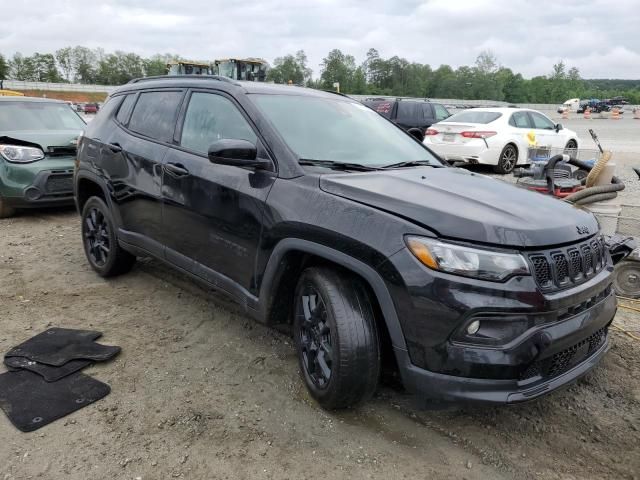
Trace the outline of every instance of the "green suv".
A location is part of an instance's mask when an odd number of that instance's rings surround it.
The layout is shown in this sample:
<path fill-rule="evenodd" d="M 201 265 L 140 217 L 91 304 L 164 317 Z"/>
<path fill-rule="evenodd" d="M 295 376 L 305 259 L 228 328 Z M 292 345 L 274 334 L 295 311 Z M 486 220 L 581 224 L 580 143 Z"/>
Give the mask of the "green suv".
<path fill-rule="evenodd" d="M 17 209 L 73 204 L 73 185 L 72 180 L 76 151 L 77 140 L 86 125 L 80 116 L 65 102 L 47 99 L 23 97 L 0 97 L 0 218 L 11 216 Z"/>

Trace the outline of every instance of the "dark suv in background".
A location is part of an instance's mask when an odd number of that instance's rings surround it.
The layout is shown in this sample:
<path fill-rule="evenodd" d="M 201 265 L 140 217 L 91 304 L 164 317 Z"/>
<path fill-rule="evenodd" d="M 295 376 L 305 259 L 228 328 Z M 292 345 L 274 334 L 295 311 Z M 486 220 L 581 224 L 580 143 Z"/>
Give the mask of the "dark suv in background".
<path fill-rule="evenodd" d="M 368 398 L 377 386 L 382 363 L 397 367 L 405 388 L 420 395 L 450 401 L 477 401 L 500 404 L 531 400 L 575 380 L 596 365 L 608 348 L 608 328 L 617 308 L 611 288 L 612 261 L 593 215 L 561 201 L 444 164 L 430 150 L 381 115 L 347 97 L 305 88 L 229 80 L 223 77 L 183 76 L 141 79 L 115 90 L 80 140 L 74 193 L 81 216 L 82 240 L 90 266 L 104 278 L 131 270 L 137 256 L 153 256 L 236 299 L 246 312 L 267 325 L 287 325 L 293 334 L 302 374 L 311 395 L 325 408 L 343 408 Z"/>
<path fill-rule="evenodd" d="M 451 114 L 443 105 L 425 100 L 407 99 L 390 99 L 376 97 L 365 99 L 362 103 L 364 104 L 410 133 L 421 141 L 423 141 L 426 130 L 433 124 L 448 118 Z"/>

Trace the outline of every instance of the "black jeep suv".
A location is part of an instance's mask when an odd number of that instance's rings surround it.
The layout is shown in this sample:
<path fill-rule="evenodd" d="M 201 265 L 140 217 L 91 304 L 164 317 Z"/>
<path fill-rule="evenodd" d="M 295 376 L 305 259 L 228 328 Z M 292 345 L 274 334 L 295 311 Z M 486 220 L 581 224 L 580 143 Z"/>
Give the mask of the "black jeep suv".
<path fill-rule="evenodd" d="M 608 348 L 607 330 L 617 308 L 611 285 L 612 262 L 593 215 L 569 204 L 464 170 L 448 167 L 414 138 L 372 110 L 344 96 L 304 88 L 228 80 L 219 76 L 143 78 L 116 89 L 79 141 L 75 189 L 85 251 L 92 268 L 105 278 L 131 269 L 137 256 L 153 256 L 235 298 L 250 315 L 267 324 L 289 324 L 294 337 L 303 377 L 313 397 L 325 408 L 346 407 L 367 398 L 375 390 L 383 361 L 395 363 L 407 390 L 448 401 L 479 401 L 498 404 L 528 401 L 569 383 L 593 368 Z"/>

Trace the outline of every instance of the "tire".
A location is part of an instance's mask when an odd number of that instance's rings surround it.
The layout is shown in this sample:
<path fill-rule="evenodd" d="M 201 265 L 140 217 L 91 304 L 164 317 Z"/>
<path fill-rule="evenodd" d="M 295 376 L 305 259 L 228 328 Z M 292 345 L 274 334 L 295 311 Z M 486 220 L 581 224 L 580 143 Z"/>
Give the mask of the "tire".
<path fill-rule="evenodd" d="M 498 163 L 494 168 L 494 172 L 502 174 L 507 174 L 512 172 L 516 165 L 518 160 L 518 151 L 516 147 L 512 144 L 507 144 L 503 149 L 499 156 Z"/>
<path fill-rule="evenodd" d="M 570 155 L 575 154 L 575 152 L 578 148 L 577 142 L 572 139 L 567 142 L 567 143 L 563 152 Z"/>
<path fill-rule="evenodd" d="M 613 280 L 614 291 L 619 295 L 632 298 L 636 298 L 640 297 L 640 262 L 636 261 L 630 261 L 626 260 L 619 263 L 615 266 Z"/>
<path fill-rule="evenodd" d="M 136 261 L 136 257 L 122 249 L 118 242 L 112 217 L 108 207 L 102 199 L 94 196 L 89 198 L 83 208 L 81 217 L 82 221 L 82 237 L 85 254 L 90 265 L 101 277 L 108 277 L 119 275 L 130 271 Z"/>
<path fill-rule="evenodd" d="M 15 213 L 15 209 L 9 206 L 3 201 L 2 197 L 0 197 L 0 218 L 7 218 L 13 216 Z"/>
<path fill-rule="evenodd" d="M 380 372 L 380 344 L 372 304 L 366 289 L 361 281 L 350 274 L 327 268 L 314 268 L 303 271 L 295 291 L 294 309 L 294 336 L 302 377 L 311 396 L 324 408 L 330 410 L 352 407 L 371 398 L 378 383 Z"/>

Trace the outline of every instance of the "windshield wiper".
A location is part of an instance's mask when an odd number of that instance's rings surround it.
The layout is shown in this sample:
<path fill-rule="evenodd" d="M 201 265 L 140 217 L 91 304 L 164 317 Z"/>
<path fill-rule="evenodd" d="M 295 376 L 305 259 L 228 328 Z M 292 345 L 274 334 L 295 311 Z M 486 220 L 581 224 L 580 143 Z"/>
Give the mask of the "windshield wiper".
<path fill-rule="evenodd" d="M 319 166 L 338 170 L 346 170 L 369 171 L 380 170 L 380 167 L 369 166 L 361 164 L 355 163 L 344 162 L 327 160 L 305 159 L 300 159 L 298 163 L 301 165 Z"/>
<path fill-rule="evenodd" d="M 384 169 L 399 168 L 407 167 L 424 166 L 430 166 L 436 168 L 443 166 L 434 163 L 428 160 L 418 160 L 416 161 L 408 161 L 400 162 L 388 165 L 380 167 Z"/>

